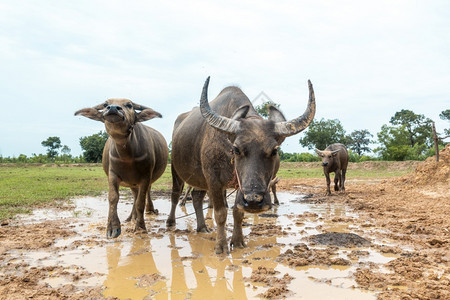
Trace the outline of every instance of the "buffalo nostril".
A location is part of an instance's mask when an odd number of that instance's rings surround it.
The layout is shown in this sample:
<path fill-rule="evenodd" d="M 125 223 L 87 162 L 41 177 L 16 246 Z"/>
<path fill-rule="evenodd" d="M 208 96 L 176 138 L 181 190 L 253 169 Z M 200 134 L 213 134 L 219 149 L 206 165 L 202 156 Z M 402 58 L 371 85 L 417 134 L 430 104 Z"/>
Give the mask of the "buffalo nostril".
<path fill-rule="evenodd" d="M 123 109 L 123 108 L 119 106 L 115 107 L 118 109 L 116 110 L 120 110 L 119 111 Z"/>

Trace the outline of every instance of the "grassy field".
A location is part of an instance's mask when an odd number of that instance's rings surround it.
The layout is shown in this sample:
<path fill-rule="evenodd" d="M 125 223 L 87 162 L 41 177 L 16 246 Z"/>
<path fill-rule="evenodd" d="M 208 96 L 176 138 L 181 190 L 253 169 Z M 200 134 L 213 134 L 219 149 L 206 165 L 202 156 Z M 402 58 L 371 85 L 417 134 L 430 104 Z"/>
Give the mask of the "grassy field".
<path fill-rule="evenodd" d="M 107 190 L 107 179 L 100 164 L 86 165 L 69 165 L 65 166 L 49 165 L 24 165 L 0 164 L 0 220 L 12 218 L 17 214 L 30 212 L 35 207 L 46 205 L 54 205 L 55 200 L 69 199 L 76 196 L 91 195 L 97 195 Z M 416 162 L 366 162 L 350 164 L 347 178 L 383 178 L 404 175 L 414 170 Z M 277 176 L 283 178 L 315 178 L 324 176 L 319 162 L 313 163 L 282 163 Z M 153 185 L 152 190 L 166 191 L 171 189 L 172 181 L 169 165 L 162 177 Z"/>

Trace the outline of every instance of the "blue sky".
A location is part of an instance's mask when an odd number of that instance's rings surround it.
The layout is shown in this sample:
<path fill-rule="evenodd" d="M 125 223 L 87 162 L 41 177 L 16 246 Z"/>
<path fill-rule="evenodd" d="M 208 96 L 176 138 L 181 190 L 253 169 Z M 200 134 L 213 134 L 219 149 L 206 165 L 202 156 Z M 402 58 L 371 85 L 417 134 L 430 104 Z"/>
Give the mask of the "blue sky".
<path fill-rule="evenodd" d="M 407 108 L 434 120 L 439 132 L 450 125 L 439 119 L 439 113 L 450 107 L 450 1 L 120 1 L 0 1 L 0 90 L 3 113 L 0 119 L 0 156 L 30 155 L 47 151 L 40 143 L 50 136 L 60 136 L 62 144 L 70 147 L 73 155 L 80 155 L 79 137 L 95 134 L 104 128 L 102 123 L 73 115 L 76 110 L 98 104 L 109 98 L 127 98 L 161 112 L 164 119 L 154 119 L 144 123 L 162 132 L 170 143 L 173 123 L 178 115 L 198 105 L 202 86 L 207 76 L 211 76 L 209 95 L 210 101 L 225 87 L 232 84 L 239 85 L 251 100 L 263 91 L 278 104 L 289 120 L 303 113 L 308 96 L 307 80 L 311 79 L 315 89 L 317 105 L 316 118 L 339 119 L 348 133 L 358 129 L 367 129 L 375 136 L 396 112 Z M 305 152 L 298 142 L 303 133 L 286 139 L 281 149 L 288 152 Z"/>

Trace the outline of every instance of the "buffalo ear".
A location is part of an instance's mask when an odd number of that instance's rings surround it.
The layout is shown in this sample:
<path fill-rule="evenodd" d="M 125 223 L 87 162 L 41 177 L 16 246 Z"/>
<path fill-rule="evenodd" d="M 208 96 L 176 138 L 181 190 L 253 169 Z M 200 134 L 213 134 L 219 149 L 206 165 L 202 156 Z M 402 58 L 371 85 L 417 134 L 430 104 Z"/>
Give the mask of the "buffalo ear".
<path fill-rule="evenodd" d="M 277 107 L 273 105 L 269 105 L 268 107 L 269 113 L 268 112 L 269 118 L 267 119 L 274 121 L 275 123 L 280 122 L 285 122 L 286 120 L 283 114 Z"/>
<path fill-rule="evenodd" d="M 102 113 L 95 108 L 85 108 L 75 112 L 74 116 L 80 115 L 98 121 L 104 122 L 104 121 Z"/>
<path fill-rule="evenodd" d="M 162 118 L 162 115 L 158 112 L 157 112 L 150 108 L 145 108 L 145 109 L 141 111 L 142 112 L 136 114 L 136 122 L 141 122 L 146 121 L 152 119 L 156 117 L 158 118 Z"/>
<path fill-rule="evenodd" d="M 338 155 L 336 154 L 342 149 L 340 149 L 332 151 L 332 155 L 334 156 Z"/>
<path fill-rule="evenodd" d="M 249 110 L 250 106 L 248 105 L 244 105 L 236 110 L 231 118 L 234 120 L 238 120 L 246 117 L 247 114 Z"/>

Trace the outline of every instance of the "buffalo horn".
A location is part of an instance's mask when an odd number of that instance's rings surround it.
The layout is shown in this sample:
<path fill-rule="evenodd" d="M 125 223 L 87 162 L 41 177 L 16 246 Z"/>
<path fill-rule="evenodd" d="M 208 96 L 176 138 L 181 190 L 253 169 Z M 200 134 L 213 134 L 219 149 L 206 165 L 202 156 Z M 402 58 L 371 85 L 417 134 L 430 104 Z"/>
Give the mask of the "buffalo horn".
<path fill-rule="evenodd" d="M 283 122 L 279 122 L 275 123 L 275 133 L 281 136 L 287 137 L 288 136 L 294 135 L 302 131 L 307 128 L 313 119 L 315 114 L 315 97 L 313 87 L 309 79 L 308 81 L 309 93 L 309 97 L 308 106 L 303 115 L 297 118 L 290 121 Z"/>
<path fill-rule="evenodd" d="M 214 112 L 210 107 L 208 102 L 207 95 L 208 88 L 210 77 L 208 77 L 205 82 L 202 92 L 200 103 L 201 114 L 210 125 L 220 130 L 224 131 L 228 133 L 236 133 L 239 127 L 239 121 L 234 120 L 223 116 L 221 116 Z"/>

